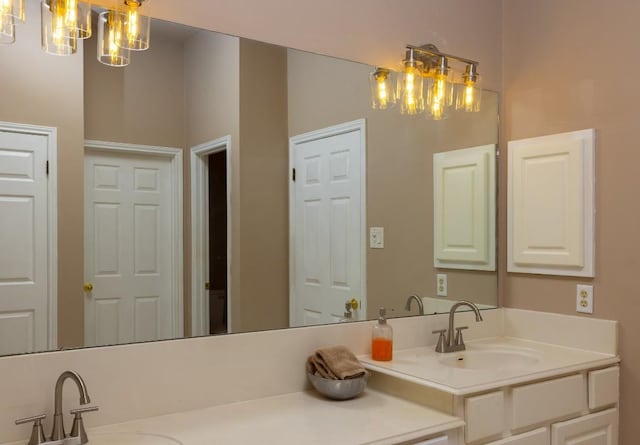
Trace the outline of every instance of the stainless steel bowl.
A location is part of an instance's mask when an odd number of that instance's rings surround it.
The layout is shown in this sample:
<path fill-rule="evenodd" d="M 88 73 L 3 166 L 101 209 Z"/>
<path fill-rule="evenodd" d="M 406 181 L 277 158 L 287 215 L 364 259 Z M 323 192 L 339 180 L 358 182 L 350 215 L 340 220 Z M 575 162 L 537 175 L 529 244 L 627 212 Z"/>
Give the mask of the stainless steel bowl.
<path fill-rule="evenodd" d="M 307 373 L 308 379 L 316 390 L 327 397 L 337 400 L 345 400 L 353 398 L 363 392 L 366 386 L 368 378 L 368 374 L 366 374 L 361 377 L 352 379 L 338 380 L 327 379 L 313 374 Z"/>

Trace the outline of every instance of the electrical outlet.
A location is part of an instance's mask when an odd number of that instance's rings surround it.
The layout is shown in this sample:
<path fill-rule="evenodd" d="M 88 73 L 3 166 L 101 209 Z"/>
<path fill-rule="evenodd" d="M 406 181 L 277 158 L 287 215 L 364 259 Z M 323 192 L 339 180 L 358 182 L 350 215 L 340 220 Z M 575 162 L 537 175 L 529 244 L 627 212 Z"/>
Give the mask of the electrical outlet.
<path fill-rule="evenodd" d="M 576 312 L 584 313 L 593 314 L 593 285 L 577 285 L 576 302 Z"/>
<path fill-rule="evenodd" d="M 447 275 L 445 274 L 437 274 L 437 296 L 446 297 L 447 297 L 448 287 L 447 279 Z"/>
<path fill-rule="evenodd" d="M 370 248 L 375 249 L 384 249 L 384 227 L 370 227 Z"/>

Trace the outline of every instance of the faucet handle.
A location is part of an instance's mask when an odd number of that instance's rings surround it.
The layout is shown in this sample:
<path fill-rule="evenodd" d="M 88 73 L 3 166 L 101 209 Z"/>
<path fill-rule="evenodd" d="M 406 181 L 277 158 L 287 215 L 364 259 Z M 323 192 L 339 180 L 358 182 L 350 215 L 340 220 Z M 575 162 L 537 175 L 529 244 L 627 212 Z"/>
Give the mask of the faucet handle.
<path fill-rule="evenodd" d="M 81 445 L 87 444 L 89 442 L 82 417 L 82 413 L 93 412 L 98 411 L 100 407 L 95 406 L 89 407 L 74 409 L 69 412 L 74 416 L 72 428 L 70 433 L 70 437 L 79 437 Z"/>
<path fill-rule="evenodd" d="M 456 328 L 455 345 L 459 345 L 464 346 L 464 341 L 463 339 L 462 330 L 468 329 L 468 326 L 462 326 Z"/>
<path fill-rule="evenodd" d="M 445 346 L 445 334 L 447 331 L 447 329 L 442 329 L 440 330 L 435 330 L 431 332 L 434 334 L 439 334 L 438 340 L 437 341 L 436 352 L 444 352 Z"/>
<path fill-rule="evenodd" d="M 29 440 L 28 445 L 39 445 L 45 443 L 46 439 L 43 428 L 42 421 L 46 418 L 46 414 L 43 414 L 35 416 L 16 420 L 14 424 L 19 425 L 24 424 L 32 422 L 34 423 L 30 439 Z"/>

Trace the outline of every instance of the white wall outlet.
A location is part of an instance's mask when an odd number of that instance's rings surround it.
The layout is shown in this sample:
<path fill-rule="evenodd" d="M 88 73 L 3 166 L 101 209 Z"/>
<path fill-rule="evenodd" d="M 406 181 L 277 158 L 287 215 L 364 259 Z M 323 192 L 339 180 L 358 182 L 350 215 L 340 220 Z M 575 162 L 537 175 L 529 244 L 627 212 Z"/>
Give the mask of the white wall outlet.
<path fill-rule="evenodd" d="M 576 312 L 584 313 L 593 314 L 593 285 L 577 285 L 576 304 Z"/>
<path fill-rule="evenodd" d="M 448 288 L 447 275 L 448 274 L 437 274 L 437 296 L 446 297 L 447 297 Z"/>
<path fill-rule="evenodd" d="M 370 227 L 370 248 L 375 249 L 384 249 L 384 227 Z"/>

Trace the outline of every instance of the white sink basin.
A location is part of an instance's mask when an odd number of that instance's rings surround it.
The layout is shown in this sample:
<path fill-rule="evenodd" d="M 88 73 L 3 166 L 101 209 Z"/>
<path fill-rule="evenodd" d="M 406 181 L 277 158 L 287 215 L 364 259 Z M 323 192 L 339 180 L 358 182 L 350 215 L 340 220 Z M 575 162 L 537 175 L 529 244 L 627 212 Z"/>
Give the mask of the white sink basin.
<path fill-rule="evenodd" d="M 108 433 L 95 433 L 88 433 L 90 445 L 184 445 L 180 441 L 166 436 L 147 433 L 118 432 Z"/>
<path fill-rule="evenodd" d="M 534 354 L 522 351 L 507 349 L 497 349 L 495 350 L 487 349 L 463 351 L 449 355 L 438 360 L 442 365 L 456 368 L 473 370 L 510 369 L 517 369 L 526 368 L 536 364 L 540 361 L 539 357 Z"/>

